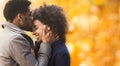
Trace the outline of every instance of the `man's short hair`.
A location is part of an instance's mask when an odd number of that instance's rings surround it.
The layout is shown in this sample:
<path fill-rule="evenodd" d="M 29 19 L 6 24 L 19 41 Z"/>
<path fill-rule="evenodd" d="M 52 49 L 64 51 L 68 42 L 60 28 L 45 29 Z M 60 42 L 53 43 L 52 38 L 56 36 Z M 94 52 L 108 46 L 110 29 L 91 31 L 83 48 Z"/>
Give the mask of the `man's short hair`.
<path fill-rule="evenodd" d="M 4 14 L 5 19 L 8 21 L 8 20 L 13 21 L 13 19 L 18 15 L 16 14 L 21 13 L 25 14 L 29 9 L 29 4 L 30 6 L 31 2 L 27 0 L 9 0 L 6 4 L 3 12 Z"/>
<path fill-rule="evenodd" d="M 60 38 L 64 38 L 65 40 L 65 36 L 67 32 L 68 27 L 67 26 L 67 21 L 65 16 L 63 12 L 63 9 L 62 8 L 55 5 L 48 5 L 44 4 L 43 6 L 40 6 L 40 8 L 36 9 L 33 14 L 33 20 L 37 20 L 36 19 L 41 21 L 43 24 L 48 25 L 53 32 L 59 35 Z"/>

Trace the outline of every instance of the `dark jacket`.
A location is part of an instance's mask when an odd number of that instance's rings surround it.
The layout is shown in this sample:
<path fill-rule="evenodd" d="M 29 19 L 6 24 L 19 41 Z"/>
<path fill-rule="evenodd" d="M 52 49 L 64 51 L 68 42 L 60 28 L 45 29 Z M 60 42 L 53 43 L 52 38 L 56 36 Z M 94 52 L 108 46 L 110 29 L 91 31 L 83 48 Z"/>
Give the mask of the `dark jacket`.
<path fill-rule="evenodd" d="M 65 44 L 65 41 L 62 39 L 61 39 L 57 41 L 52 45 L 52 55 L 50 60 L 48 64 L 48 66 L 70 66 L 70 56 L 67 48 Z"/>

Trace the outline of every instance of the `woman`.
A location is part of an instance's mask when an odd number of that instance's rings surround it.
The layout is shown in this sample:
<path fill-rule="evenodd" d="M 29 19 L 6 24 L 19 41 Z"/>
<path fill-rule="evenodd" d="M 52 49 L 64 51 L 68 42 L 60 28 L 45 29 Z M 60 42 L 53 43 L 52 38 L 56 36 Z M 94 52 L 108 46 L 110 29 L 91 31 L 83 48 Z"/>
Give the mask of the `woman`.
<path fill-rule="evenodd" d="M 65 44 L 66 40 L 66 36 L 65 38 L 67 31 L 67 22 L 64 14 L 63 13 L 62 7 L 61 9 L 60 7 L 53 5 L 44 5 L 34 11 L 33 15 L 34 19 L 33 17 L 34 27 L 34 32 L 33 32 L 36 37 L 37 37 L 37 41 L 40 42 L 41 42 L 42 30 L 45 24 L 46 25 L 47 25 L 51 31 L 59 36 L 59 39 L 52 44 L 52 55 L 48 64 L 48 66 L 70 66 L 70 56 L 67 48 Z"/>

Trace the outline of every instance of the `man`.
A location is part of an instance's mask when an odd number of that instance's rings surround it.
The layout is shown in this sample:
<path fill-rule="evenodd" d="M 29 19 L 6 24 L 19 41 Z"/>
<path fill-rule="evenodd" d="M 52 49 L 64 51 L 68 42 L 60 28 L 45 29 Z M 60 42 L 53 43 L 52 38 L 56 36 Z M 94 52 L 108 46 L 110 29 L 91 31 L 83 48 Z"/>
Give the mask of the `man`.
<path fill-rule="evenodd" d="M 4 28 L 4 29 L 0 34 L 0 40 L 1 38 L 0 43 L 0 66 L 46 66 L 50 57 L 51 49 L 51 48 L 50 44 L 52 43 L 56 40 L 56 36 L 53 35 L 52 32 L 44 28 L 45 29 L 41 29 L 43 30 L 42 42 L 40 46 L 40 48 L 36 54 L 37 54 L 37 58 L 35 58 L 31 51 L 31 46 L 33 45 L 29 44 L 32 42 L 28 40 L 30 39 L 31 40 L 26 34 L 26 33 L 22 31 L 24 30 L 28 31 L 32 31 L 32 19 L 31 12 L 29 8 L 29 6 L 31 3 L 30 1 L 26 0 L 11 0 L 7 2 L 4 9 L 4 16 L 7 21 L 7 22 L 2 25 Z"/>

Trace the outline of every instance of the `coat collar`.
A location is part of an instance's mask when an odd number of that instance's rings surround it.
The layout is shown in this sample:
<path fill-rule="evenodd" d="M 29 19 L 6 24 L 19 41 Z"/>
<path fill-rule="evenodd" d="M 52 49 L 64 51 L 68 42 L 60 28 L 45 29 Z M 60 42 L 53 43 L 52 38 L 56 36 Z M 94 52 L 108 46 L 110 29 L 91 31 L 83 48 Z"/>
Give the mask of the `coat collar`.
<path fill-rule="evenodd" d="M 4 22 L 2 25 L 3 29 L 7 29 L 5 28 L 9 29 L 14 32 L 19 33 L 26 34 L 24 31 L 17 26 L 12 23 L 8 22 Z"/>

